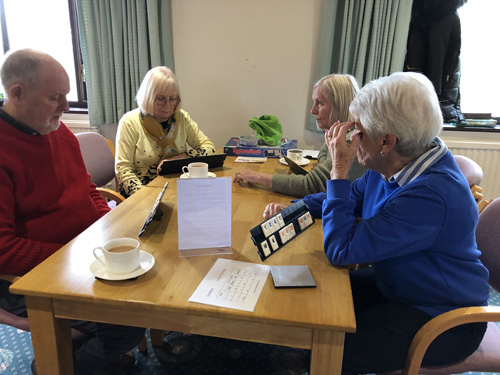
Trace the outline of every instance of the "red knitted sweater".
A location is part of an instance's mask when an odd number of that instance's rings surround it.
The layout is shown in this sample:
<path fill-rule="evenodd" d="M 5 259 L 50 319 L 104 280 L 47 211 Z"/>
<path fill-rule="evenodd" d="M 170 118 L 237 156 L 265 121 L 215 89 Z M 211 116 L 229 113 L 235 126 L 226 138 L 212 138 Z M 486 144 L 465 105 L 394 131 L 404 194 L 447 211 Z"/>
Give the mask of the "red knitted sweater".
<path fill-rule="evenodd" d="M 76 137 L 63 123 L 58 130 L 45 135 L 36 136 L 22 132 L 0 118 L 0 274 L 22 275 L 37 265 L 109 211 L 106 203 L 89 179 Z"/>

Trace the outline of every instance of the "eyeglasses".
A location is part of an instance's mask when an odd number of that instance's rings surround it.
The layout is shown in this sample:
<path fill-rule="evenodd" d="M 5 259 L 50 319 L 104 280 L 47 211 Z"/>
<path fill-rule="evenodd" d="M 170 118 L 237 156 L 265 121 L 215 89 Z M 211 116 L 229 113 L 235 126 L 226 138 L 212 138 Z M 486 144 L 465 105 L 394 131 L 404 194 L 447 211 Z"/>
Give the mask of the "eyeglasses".
<path fill-rule="evenodd" d="M 170 106 L 174 106 L 177 105 L 180 100 L 179 97 L 172 98 L 168 98 L 161 96 L 155 98 L 155 103 L 162 106 L 166 104 L 167 103 L 169 103 Z"/>

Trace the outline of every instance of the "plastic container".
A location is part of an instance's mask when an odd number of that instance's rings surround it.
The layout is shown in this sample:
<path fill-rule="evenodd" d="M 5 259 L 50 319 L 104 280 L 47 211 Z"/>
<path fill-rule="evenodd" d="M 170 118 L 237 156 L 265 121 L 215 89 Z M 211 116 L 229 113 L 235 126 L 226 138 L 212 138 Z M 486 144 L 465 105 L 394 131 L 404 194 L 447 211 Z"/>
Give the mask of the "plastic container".
<path fill-rule="evenodd" d="M 257 146 L 259 141 L 258 137 L 257 137 L 253 135 L 244 135 L 239 137 L 239 142 L 241 146 L 251 146 L 249 147 Z"/>

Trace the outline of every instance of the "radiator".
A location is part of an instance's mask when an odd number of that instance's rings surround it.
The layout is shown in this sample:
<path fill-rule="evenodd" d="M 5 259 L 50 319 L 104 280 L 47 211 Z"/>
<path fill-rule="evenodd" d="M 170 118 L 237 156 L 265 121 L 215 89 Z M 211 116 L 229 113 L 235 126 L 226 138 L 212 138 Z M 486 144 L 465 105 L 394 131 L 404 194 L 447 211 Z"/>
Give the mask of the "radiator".
<path fill-rule="evenodd" d="M 483 178 L 480 185 L 482 188 L 484 199 L 489 200 L 500 197 L 500 143 L 496 142 L 485 142 L 479 143 L 463 141 L 454 142 L 452 141 L 445 141 L 451 153 L 455 155 L 462 155 L 470 158 L 480 165 L 483 170 Z"/>
<path fill-rule="evenodd" d="M 88 115 L 78 114 L 70 114 L 64 113 L 61 120 L 67 127 L 75 133 L 86 132 L 98 132 L 97 128 L 90 126 L 88 118 Z"/>

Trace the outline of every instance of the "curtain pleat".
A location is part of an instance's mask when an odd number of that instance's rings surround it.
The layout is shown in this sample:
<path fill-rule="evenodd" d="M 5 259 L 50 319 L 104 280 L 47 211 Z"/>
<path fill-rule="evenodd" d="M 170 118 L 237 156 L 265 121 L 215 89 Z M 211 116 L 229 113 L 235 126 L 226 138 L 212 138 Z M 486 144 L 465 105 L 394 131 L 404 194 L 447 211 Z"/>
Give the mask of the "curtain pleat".
<path fill-rule="evenodd" d="M 82 52 L 85 67 L 89 116 L 91 125 L 96 126 L 118 122 L 122 115 L 136 107 L 135 94 L 146 72 L 154 66 L 165 65 L 174 70 L 173 45 L 171 26 L 171 10 L 170 0 L 125 0 L 121 1 L 77 0 L 77 4 Z"/>
<path fill-rule="evenodd" d="M 323 0 L 321 20 L 319 28 L 315 67 L 311 86 L 323 76 L 333 73 L 339 73 L 352 74 L 361 86 L 370 81 L 403 69 L 412 5 L 412 0 Z M 307 126 L 309 130 L 318 131 L 312 115 Z"/>

